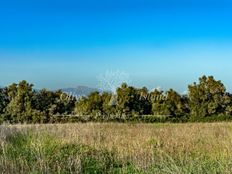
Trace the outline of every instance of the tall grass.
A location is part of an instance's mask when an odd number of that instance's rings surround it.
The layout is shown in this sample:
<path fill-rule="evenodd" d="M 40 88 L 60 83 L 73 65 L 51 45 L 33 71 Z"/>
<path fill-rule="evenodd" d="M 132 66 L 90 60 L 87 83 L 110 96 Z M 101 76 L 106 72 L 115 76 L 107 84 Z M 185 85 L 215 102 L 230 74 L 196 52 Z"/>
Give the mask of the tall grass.
<path fill-rule="evenodd" d="M 232 123 L 203 123 L 169 124 L 131 124 L 109 123 L 79 123 L 77 124 L 32 125 L 4 125 L 0 127 L 0 173 L 87 173 L 132 173 L 183 174 L 188 173 L 205 174 L 232 173 L 232 155 L 231 151 L 232 143 Z"/>

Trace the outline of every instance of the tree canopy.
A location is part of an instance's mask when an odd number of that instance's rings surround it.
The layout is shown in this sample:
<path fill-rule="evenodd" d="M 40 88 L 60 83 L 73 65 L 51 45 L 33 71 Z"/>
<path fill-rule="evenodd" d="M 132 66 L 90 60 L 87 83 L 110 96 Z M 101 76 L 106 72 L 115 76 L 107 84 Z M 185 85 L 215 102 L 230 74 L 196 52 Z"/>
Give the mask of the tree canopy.
<path fill-rule="evenodd" d="M 162 117 L 162 121 L 189 121 L 213 118 L 217 120 L 230 119 L 232 115 L 232 95 L 226 91 L 225 87 L 221 81 L 215 80 L 213 76 L 203 76 L 199 78 L 199 82 L 188 85 L 188 92 L 186 95 L 182 95 L 172 89 L 165 92 L 157 89 L 150 91 L 145 87 L 141 88 L 135 88 L 124 83 L 116 89 L 116 93 L 104 92 L 93 92 L 87 96 L 84 96 L 78 99 L 65 93 L 60 90 L 56 91 L 49 91 L 45 89 L 33 91 L 33 85 L 24 80 L 18 83 L 19 84 L 14 83 L 5 88 L 0 88 L 0 122 L 20 123 L 24 122 L 31 123 L 43 123 L 56 122 L 60 116 L 64 116 L 66 121 L 72 120 L 73 116 L 77 118 L 89 118 L 93 121 L 98 120 L 126 120 L 143 121 L 149 118 L 149 121 L 160 121 Z"/>

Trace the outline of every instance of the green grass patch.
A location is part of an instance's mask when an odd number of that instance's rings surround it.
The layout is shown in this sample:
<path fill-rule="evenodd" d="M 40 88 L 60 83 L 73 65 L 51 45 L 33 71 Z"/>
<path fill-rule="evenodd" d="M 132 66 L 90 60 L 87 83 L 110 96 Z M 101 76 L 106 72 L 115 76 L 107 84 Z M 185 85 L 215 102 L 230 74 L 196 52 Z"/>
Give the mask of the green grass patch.
<path fill-rule="evenodd" d="M 97 150 L 87 146 L 78 144 L 65 144 L 53 137 L 49 135 L 36 135 L 29 132 L 22 133 L 17 133 L 7 137 L 7 143 L 5 147 L 5 157 L 9 163 L 4 170 L 8 170 L 9 173 L 17 172 L 42 173 L 81 173 L 88 174 L 95 173 L 93 174 L 110 173 L 120 173 L 126 170 L 133 172 L 134 170 L 132 166 L 129 162 L 125 164 L 116 158 L 116 154 L 103 149 Z"/>

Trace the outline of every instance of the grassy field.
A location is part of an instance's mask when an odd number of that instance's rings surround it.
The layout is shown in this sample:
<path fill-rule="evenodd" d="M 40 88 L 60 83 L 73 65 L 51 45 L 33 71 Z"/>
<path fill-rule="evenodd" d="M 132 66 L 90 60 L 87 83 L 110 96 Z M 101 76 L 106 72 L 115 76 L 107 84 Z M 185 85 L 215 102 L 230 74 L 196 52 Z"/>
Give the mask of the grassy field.
<path fill-rule="evenodd" d="M 84 124 L 78 123 L 79 124 L 31 125 L 4 125 L 0 126 L 0 172 L 5 174 L 26 173 L 84 173 L 88 174 L 101 173 L 124 173 L 179 174 L 185 173 L 200 174 L 207 174 L 232 173 L 232 123 L 205 123 L 183 124 L 130 124 L 108 123 L 88 123 Z"/>

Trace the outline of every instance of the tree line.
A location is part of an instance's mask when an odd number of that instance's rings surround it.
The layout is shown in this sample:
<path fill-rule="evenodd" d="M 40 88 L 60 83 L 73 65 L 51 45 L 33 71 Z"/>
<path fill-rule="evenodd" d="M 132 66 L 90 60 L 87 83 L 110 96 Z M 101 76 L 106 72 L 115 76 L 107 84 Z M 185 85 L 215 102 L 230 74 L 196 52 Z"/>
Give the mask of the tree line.
<path fill-rule="evenodd" d="M 225 87 L 221 81 L 215 80 L 213 76 L 201 76 L 198 83 L 194 82 L 188 86 L 188 92 L 186 95 L 182 95 L 172 89 L 167 91 L 163 91 L 156 89 L 150 92 L 146 87 L 140 88 L 136 88 L 125 83 L 118 87 L 116 93 L 104 92 L 93 92 L 87 96 L 79 98 L 71 97 L 60 90 L 56 91 L 51 91 L 44 89 L 38 91 L 33 89 L 33 85 L 24 80 L 18 83 L 19 84 L 14 83 L 4 88 L 0 88 L 0 122 L 17 123 L 47 123 L 64 122 L 87 121 L 131 121 L 154 122 L 177 122 L 200 121 L 215 121 L 232 120 L 232 94 L 226 91 Z"/>

